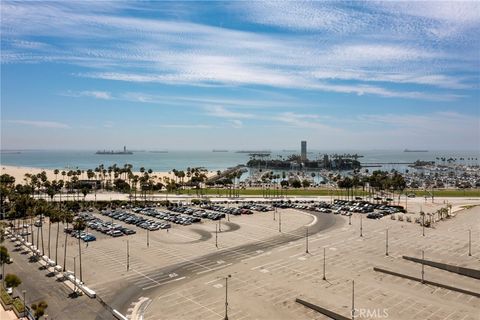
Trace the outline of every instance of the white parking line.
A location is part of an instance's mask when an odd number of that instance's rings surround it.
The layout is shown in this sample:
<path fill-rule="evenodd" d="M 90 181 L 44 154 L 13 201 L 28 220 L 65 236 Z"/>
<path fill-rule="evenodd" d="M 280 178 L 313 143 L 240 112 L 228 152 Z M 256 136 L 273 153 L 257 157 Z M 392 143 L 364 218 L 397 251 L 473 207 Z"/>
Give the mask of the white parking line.
<path fill-rule="evenodd" d="M 155 285 L 144 287 L 143 286 L 142 290 L 148 290 L 155 287 L 167 284 L 173 282 L 185 279 L 187 277 L 181 277 L 179 278 L 178 278 L 167 281 L 160 283 L 158 283 Z"/>
<path fill-rule="evenodd" d="M 260 265 L 256 267 L 251 268 L 250 270 L 255 270 L 259 268 L 261 268 L 268 265 L 283 261 L 283 259 L 277 259 L 277 260 L 261 265 Z"/>
<path fill-rule="evenodd" d="M 213 271 L 224 268 L 233 264 L 231 263 L 223 265 L 219 266 L 221 267 L 213 268 L 209 269 L 211 270 L 206 270 L 199 272 L 196 273 L 198 274 L 202 274 L 208 272 Z"/>

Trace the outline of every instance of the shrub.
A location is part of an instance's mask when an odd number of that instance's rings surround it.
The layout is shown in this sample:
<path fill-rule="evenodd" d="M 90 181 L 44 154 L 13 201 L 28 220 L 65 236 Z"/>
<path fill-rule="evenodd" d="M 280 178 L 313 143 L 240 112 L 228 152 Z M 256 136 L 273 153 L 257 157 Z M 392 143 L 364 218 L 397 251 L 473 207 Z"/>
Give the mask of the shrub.
<path fill-rule="evenodd" d="M 407 216 L 406 220 L 407 222 L 411 222 L 412 220 L 410 216 Z"/>
<path fill-rule="evenodd" d="M 392 214 L 391 216 L 391 220 L 396 220 L 396 218 L 395 214 Z"/>
<path fill-rule="evenodd" d="M 25 307 L 22 301 L 18 298 L 17 298 L 13 300 L 13 305 L 15 309 L 16 309 L 19 314 L 24 312 L 25 308 Z"/>
<path fill-rule="evenodd" d="M 3 287 L 0 286 L 0 297 L 2 300 L 6 305 L 11 304 L 13 300 L 12 298 Z"/>
<path fill-rule="evenodd" d="M 399 215 L 398 218 L 399 221 L 403 221 L 404 220 L 403 215 Z"/>

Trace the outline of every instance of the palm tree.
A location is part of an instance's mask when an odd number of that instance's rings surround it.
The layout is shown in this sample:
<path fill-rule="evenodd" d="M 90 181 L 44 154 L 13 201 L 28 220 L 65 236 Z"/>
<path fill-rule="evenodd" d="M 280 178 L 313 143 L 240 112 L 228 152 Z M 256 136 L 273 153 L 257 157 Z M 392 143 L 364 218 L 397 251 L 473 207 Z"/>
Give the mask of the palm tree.
<path fill-rule="evenodd" d="M 63 212 L 59 210 L 53 210 L 50 216 L 50 223 L 57 223 L 56 241 L 55 246 L 55 262 L 58 266 L 58 249 L 59 235 L 60 225 L 60 221 L 62 221 L 63 217 L 62 218 Z M 49 236 L 49 241 L 50 239 L 50 234 Z M 49 243 L 49 247 L 50 249 L 50 245 Z"/>
<path fill-rule="evenodd" d="M 68 229 L 68 224 L 72 222 L 73 222 L 73 215 L 69 212 L 63 212 L 65 213 L 61 216 L 64 224 L 65 222 L 66 224 L 66 229 Z M 65 237 L 64 252 L 64 256 L 63 269 L 65 272 L 66 268 L 66 263 L 67 251 L 67 247 L 68 233 L 65 232 Z"/>
<path fill-rule="evenodd" d="M 85 229 L 86 225 L 83 219 L 77 219 L 74 224 L 74 230 L 75 230 L 79 232 L 78 237 L 78 241 L 79 257 L 80 275 L 80 282 L 83 282 L 82 273 L 82 265 L 81 252 L 80 233 L 82 231 Z"/>

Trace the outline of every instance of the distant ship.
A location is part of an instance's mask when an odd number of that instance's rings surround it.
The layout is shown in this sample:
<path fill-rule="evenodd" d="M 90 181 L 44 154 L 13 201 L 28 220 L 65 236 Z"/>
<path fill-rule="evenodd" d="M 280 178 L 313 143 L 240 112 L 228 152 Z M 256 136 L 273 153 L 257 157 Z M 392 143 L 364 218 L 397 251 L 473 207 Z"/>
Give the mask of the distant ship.
<path fill-rule="evenodd" d="M 227 150 L 225 150 L 213 149 L 212 152 L 230 152 Z"/>
<path fill-rule="evenodd" d="M 427 150 L 415 150 L 405 149 L 404 152 L 430 152 Z"/>
<path fill-rule="evenodd" d="M 236 153 L 248 153 L 253 154 L 264 153 L 268 154 L 272 152 L 268 150 L 238 150 L 240 151 L 236 151 Z"/>
<path fill-rule="evenodd" d="M 105 155 L 131 155 L 134 153 L 132 152 L 127 150 L 126 147 L 127 146 L 124 146 L 123 151 L 105 150 L 102 151 L 102 150 L 97 151 L 96 154 Z"/>

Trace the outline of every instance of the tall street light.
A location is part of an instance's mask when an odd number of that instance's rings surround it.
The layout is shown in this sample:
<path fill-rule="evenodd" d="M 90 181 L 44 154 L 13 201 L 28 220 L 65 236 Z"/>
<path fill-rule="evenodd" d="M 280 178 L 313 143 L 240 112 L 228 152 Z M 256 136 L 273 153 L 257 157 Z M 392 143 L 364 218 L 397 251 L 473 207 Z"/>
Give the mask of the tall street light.
<path fill-rule="evenodd" d="M 126 245 L 127 243 L 126 250 L 126 260 L 127 258 L 126 266 L 128 272 L 129 270 L 130 265 L 129 261 L 130 257 L 129 250 L 129 242 L 127 239 Z"/>
<path fill-rule="evenodd" d="M 309 237 L 308 230 L 308 226 L 306 229 L 306 253 L 309 253 L 308 244 L 308 235 Z"/>
<path fill-rule="evenodd" d="M 324 246 L 323 255 L 323 280 L 326 280 L 326 249 Z"/>
<path fill-rule="evenodd" d="M 225 315 L 224 320 L 228 320 L 228 278 L 232 277 L 231 276 L 230 274 L 226 277 L 225 278 Z"/>
<path fill-rule="evenodd" d="M 26 297 L 26 290 L 22 290 L 23 298 L 24 309 L 23 316 L 26 317 L 27 315 Z"/>

